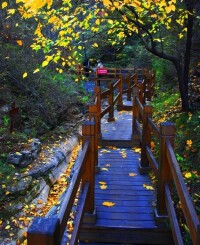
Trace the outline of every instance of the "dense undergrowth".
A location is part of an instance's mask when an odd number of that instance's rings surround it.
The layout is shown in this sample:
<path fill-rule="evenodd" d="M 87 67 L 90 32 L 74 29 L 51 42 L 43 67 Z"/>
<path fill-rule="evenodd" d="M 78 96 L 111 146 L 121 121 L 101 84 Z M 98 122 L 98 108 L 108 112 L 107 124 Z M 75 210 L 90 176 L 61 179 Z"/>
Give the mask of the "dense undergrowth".
<path fill-rule="evenodd" d="M 200 219 L 200 164 L 199 166 L 200 160 L 200 111 L 181 112 L 180 101 L 179 95 L 174 89 L 174 91 L 166 89 L 165 91 L 159 91 L 154 99 L 152 103 L 153 107 L 153 118 L 158 124 L 165 121 L 169 121 L 174 123 L 176 132 L 175 139 L 175 151 L 177 159 L 181 169 L 182 173 L 190 195 L 194 204 L 195 209 Z M 188 228 L 185 222 L 182 214 L 180 209 L 181 205 L 179 201 L 177 201 L 176 206 L 178 217 L 182 231 L 184 235 L 184 244 L 188 245 L 192 243 L 190 239 Z"/>

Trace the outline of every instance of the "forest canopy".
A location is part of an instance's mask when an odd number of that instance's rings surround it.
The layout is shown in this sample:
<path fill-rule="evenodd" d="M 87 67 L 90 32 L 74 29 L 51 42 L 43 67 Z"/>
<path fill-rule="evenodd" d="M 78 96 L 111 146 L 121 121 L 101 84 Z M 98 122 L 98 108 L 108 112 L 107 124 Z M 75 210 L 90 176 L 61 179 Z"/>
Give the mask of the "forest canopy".
<path fill-rule="evenodd" d="M 58 73 L 62 73 L 64 67 L 75 67 L 87 55 L 85 50 L 86 45 L 98 49 L 100 41 L 99 37 L 104 37 L 106 41 L 110 46 L 119 48 L 126 45 L 128 41 L 137 37 L 146 50 L 159 58 L 164 59 L 172 63 L 176 71 L 182 103 L 182 110 L 186 111 L 189 110 L 188 84 L 193 44 L 193 40 L 199 36 L 193 30 L 199 28 L 200 22 L 199 14 L 200 10 L 199 2 L 195 0 L 190 1 L 186 0 L 144 0 L 140 1 L 136 0 L 132 1 L 128 0 L 119 1 L 105 0 L 92 0 L 88 1 L 68 0 L 59 1 L 47 0 L 16 0 L 16 3 L 5 1 L 2 4 L 2 8 L 7 11 L 7 18 L 11 18 L 14 15 L 19 14 L 23 20 L 31 19 L 33 28 L 34 41 L 30 47 L 37 52 L 42 50 L 44 56 L 39 65 L 33 69 L 33 73 L 39 72 L 41 68 L 53 63 L 56 64 Z M 24 78 L 29 74 L 25 73 Z M 20 46 L 20 39 L 18 43 Z"/>

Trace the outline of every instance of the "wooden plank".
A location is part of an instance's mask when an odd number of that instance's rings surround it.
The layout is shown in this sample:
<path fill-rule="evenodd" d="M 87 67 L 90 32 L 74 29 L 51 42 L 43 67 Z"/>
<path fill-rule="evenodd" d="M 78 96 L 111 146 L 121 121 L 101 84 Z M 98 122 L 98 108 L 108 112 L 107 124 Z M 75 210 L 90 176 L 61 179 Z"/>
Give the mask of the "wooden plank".
<path fill-rule="evenodd" d="M 107 213 L 99 211 L 98 212 L 100 218 L 101 216 L 101 219 L 117 220 L 121 219 L 122 216 L 121 213 L 115 212 L 111 212 Z M 147 221 L 152 221 L 152 214 L 146 214 L 148 213 L 142 214 L 144 213 L 140 214 L 140 220 Z M 127 220 L 138 220 L 138 214 L 133 213 L 129 213 L 128 218 L 127 216 Z"/>
<path fill-rule="evenodd" d="M 112 201 L 113 201 L 119 198 L 123 198 L 127 200 L 127 201 L 129 200 L 133 200 L 131 201 L 137 200 L 138 202 L 146 200 L 153 201 L 155 199 L 154 196 L 150 195 L 151 196 L 147 195 L 129 195 L 125 194 L 127 195 L 121 194 L 123 195 L 115 194 L 109 194 L 109 200 Z M 105 194 L 97 193 L 99 194 L 95 196 L 95 200 L 99 200 L 98 199 L 102 200 L 104 198 Z"/>
<path fill-rule="evenodd" d="M 152 207 L 152 200 L 140 200 L 140 202 L 137 200 L 131 201 L 133 200 L 125 200 L 115 199 L 115 203 L 114 201 L 116 207 L 120 208 L 127 207 L 133 207 L 131 208 L 140 207 Z M 95 203 L 97 207 L 98 206 L 101 206 L 103 202 L 101 201 L 107 200 L 107 198 L 103 199 L 96 199 Z M 112 210 L 113 209 L 109 210 L 112 211 Z"/>
<path fill-rule="evenodd" d="M 156 228 L 155 222 L 151 221 L 141 221 L 139 220 L 135 221 L 131 221 L 123 219 L 117 220 L 99 219 L 98 219 L 96 223 L 96 225 L 101 226 L 113 228 L 112 227 L 134 228 L 135 229 L 140 228 Z"/>

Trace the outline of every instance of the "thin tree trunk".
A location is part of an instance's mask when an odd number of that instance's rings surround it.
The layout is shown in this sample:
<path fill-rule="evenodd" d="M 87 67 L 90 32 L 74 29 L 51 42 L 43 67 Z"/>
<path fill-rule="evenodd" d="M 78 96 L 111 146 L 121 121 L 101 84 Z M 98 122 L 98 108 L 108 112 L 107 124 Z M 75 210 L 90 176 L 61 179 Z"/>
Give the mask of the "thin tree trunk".
<path fill-rule="evenodd" d="M 183 79 L 183 93 L 184 97 L 182 101 L 182 109 L 183 111 L 187 111 L 190 109 L 189 106 L 188 86 L 189 80 L 189 72 L 190 68 L 191 52 L 192 45 L 193 29 L 193 3 L 189 2 L 191 3 L 186 3 L 188 12 L 187 27 L 187 35 L 185 52 L 184 59 Z"/>

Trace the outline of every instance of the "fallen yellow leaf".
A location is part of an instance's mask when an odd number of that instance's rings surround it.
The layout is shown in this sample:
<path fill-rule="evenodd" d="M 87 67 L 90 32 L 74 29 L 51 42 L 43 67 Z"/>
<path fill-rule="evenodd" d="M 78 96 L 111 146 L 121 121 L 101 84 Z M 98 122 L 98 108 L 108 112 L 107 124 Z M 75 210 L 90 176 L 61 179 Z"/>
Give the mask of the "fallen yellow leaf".
<path fill-rule="evenodd" d="M 147 189 L 148 190 L 153 190 L 155 189 L 151 186 L 144 184 L 143 183 L 143 187 Z"/>
<path fill-rule="evenodd" d="M 5 227 L 5 231 L 6 230 L 10 229 L 10 225 L 8 225 Z"/>
<path fill-rule="evenodd" d="M 129 173 L 129 176 L 133 177 L 137 175 L 136 173 Z"/>
<path fill-rule="evenodd" d="M 100 181 L 99 184 L 102 185 L 106 185 L 106 182 L 104 182 Z"/>
<path fill-rule="evenodd" d="M 106 201 L 101 204 L 104 206 L 110 207 L 115 206 L 115 203 L 107 201 Z"/>
<path fill-rule="evenodd" d="M 107 185 L 100 185 L 100 187 L 102 190 L 107 189 Z"/>
<path fill-rule="evenodd" d="M 133 148 L 133 151 L 137 153 L 141 153 L 141 148 Z"/>
<path fill-rule="evenodd" d="M 106 168 L 101 168 L 101 170 L 108 171 L 108 169 Z"/>

